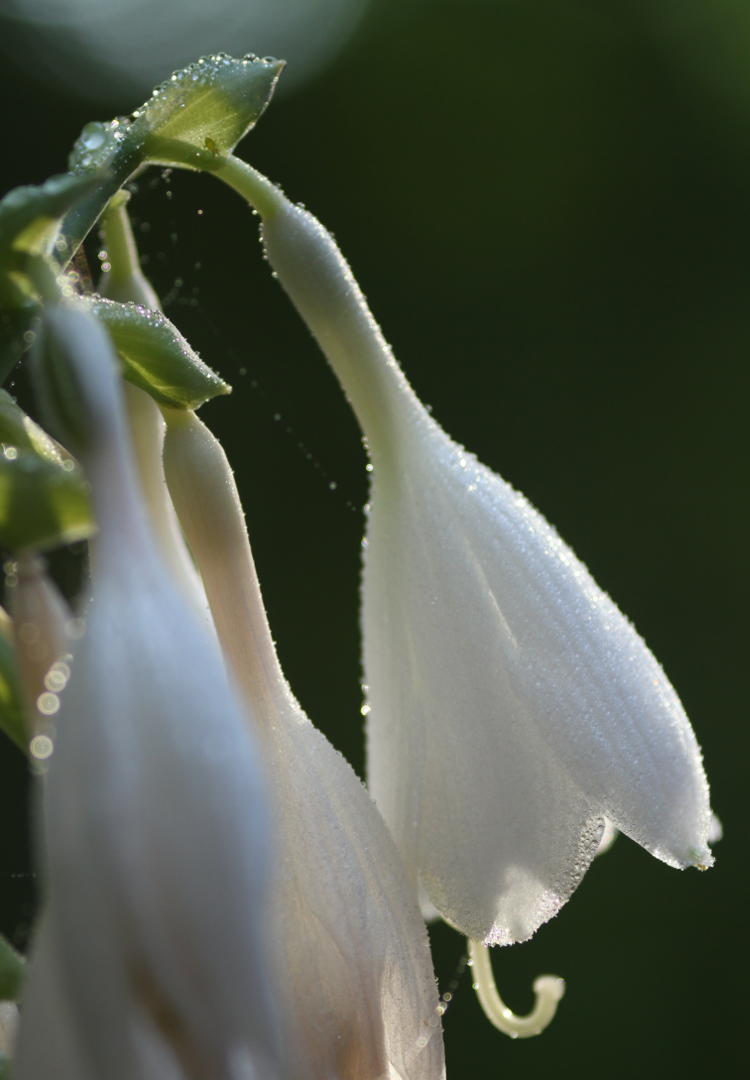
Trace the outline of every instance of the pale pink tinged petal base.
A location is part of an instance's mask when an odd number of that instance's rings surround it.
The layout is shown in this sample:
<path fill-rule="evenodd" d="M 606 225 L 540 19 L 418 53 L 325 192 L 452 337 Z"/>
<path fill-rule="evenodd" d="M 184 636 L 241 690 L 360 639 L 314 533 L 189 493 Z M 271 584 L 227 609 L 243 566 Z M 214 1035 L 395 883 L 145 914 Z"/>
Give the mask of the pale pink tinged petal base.
<path fill-rule="evenodd" d="M 412 1080 L 437 1080 L 444 1075 L 442 1040 L 436 988 L 425 929 L 393 843 L 363 787 L 345 760 L 301 714 L 289 713 L 276 723 L 269 749 L 271 784 L 280 812 L 280 849 L 283 853 L 275 919 L 290 1015 L 296 1019 L 295 1040 L 299 1040 L 311 1077 L 336 1077 L 342 1080 L 369 1080 L 389 1076 Z"/>

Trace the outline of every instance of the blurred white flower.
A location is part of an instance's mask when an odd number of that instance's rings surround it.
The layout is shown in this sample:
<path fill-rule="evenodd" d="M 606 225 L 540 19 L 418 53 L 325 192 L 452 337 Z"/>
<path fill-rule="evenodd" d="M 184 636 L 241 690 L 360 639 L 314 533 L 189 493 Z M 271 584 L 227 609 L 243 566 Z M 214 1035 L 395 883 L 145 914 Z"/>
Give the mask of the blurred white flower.
<path fill-rule="evenodd" d="M 243 162 L 228 158 L 217 173 L 260 210 L 267 259 L 328 357 L 360 421 L 374 468 L 365 550 L 363 612 L 365 678 L 368 688 L 368 770 L 370 787 L 409 869 L 443 917 L 472 938 L 496 945 L 524 940 L 556 912 L 575 888 L 597 850 L 605 819 L 673 867 L 710 866 L 708 789 L 696 740 L 678 698 L 646 645 L 567 546 L 528 501 L 446 435 L 421 405 L 401 372 L 336 244 L 320 223 Z"/>
<path fill-rule="evenodd" d="M 368 0 L 216 0 L 209 5 L 198 0 L 164 0 L 158 5 L 140 0 L 8 0 L 0 13 L 0 49 L 13 56 L 22 54 L 40 79 L 100 103 L 103 95 L 123 110 L 130 100 L 139 100 L 171 70 L 185 65 L 197 56 L 229 48 L 241 53 L 254 50 L 285 57 L 291 66 L 282 93 L 322 68 L 347 41 L 366 9 Z"/>
<path fill-rule="evenodd" d="M 12 1002 L 0 1001 L 0 1062 L 2 1059 L 2 1055 L 9 1056 L 12 1052 L 18 1020 L 18 1010 L 16 1005 Z"/>
<path fill-rule="evenodd" d="M 193 414 L 169 410 L 165 454 L 166 475 L 174 503 L 202 576 L 224 652 L 244 695 L 254 729 L 262 743 L 276 821 L 278 864 L 273 900 L 275 931 L 273 935 L 287 1006 L 287 1038 L 296 1051 L 300 1071 L 314 1080 L 437 1080 L 445 1074 L 437 994 L 424 925 L 396 849 L 372 801 L 349 765 L 302 713 L 281 672 L 269 630 L 233 477 L 221 446 Z"/>
<path fill-rule="evenodd" d="M 218 648 L 160 564 L 139 497 L 113 356 L 106 333 L 90 316 L 70 304 L 45 312 L 40 353 L 48 403 L 88 473 L 98 525 L 93 593 L 84 637 L 75 651 L 73 672 L 61 702 L 55 742 L 43 791 L 43 830 L 48 908 L 43 939 L 35 950 L 15 1073 L 19 1080 L 39 1080 L 35 1043 L 46 1040 L 50 1000 L 63 999 L 71 1023 L 64 1042 L 81 1061 L 70 1076 L 131 1080 L 142 1077 L 203 1075 L 230 1080 L 276 1075 L 278 1047 L 273 981 L 267 960 L 267 908 L 271 850 L 270 828 L 257 751 L 227 677 Z"/>
<path fill-rule="evenodd" d="M 86 1080 L 93 1073 L 79 1042 L 81 1031 L 74 1023 L 65 981 L 60 970 L 58 943 L 60 932 L 56 925 L 49 902 L 35 929 L 33 946 L 23 991 L 24 1021 L 20 1029 L 13 1056 L 13 1075 L 30 1080 L 51 1075 L 58 1080 Z"/>

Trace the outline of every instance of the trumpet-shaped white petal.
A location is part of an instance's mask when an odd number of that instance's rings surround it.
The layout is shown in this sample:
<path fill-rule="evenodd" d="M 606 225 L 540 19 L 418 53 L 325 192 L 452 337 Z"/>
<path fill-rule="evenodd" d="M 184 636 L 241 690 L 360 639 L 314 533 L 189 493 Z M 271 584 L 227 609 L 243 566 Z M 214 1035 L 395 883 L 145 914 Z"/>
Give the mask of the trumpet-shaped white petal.
<path fill-rule="evenodd" d="M 444 1071 L 437 994 L 424 927 L 396 849 L 367 792 L 344 759 L 312 725 L 294 699 L 280 669 L 267 624 L 235 485 L 224 452 L 208 430 L 193 415 L 170 413 L 165 448 L 166 475 L 176 507 L 204 581 L 220 639 L 265 750 L 280 854 L 274 899 L 275 937 L 288 1008 L 289 1038 L 296 1051 L 301 1073 L 315 1080 L 439 1080 Z"/>
<path fill-rule="evenodd" d="M 396 363 L 339 249 L 320 223 L 244 164 L 231 160 L 218 172 L 260 210 L 267 258 L 331 362 L 363 427 L 374 467 L 364 566 L 363 611 L 365 679 L 369 687 L 368 783 L 406 861 L 443 917 L 474 939 L 504 944 L 527 938 L 566 901 L 597 851 L 605 818 L 671 866 L 710 865 L 708 791 L 697 743 L 677 696 L 646 645 L 563 541 L 526 499 L 446 436 L 418 401 Z"/>
<path fill-rule="evenodd" d="M 472 936 L 495 944 L 524 939 L 557 911 L 579 882 L 599 844 L 604 817 L 671 865 L 707 864 L 708 800 L 698 747 L 675 693 L 644 643 L 563 542 L 526 500 L 449 440 L 431 421 L 404 429 L 402 472 L 385 465 L 374 476 L 363 585 L 365 668 L 369 690 L 368 761 L 371 789 L 430 899 L 446 919 Z"/>
<path fill-rule="evenodd" d="M 112 353 L 104 331 L 81 310 L 65 306 L 47 313 L 43 339 L 65 380 L 80 383 L 74 431 L 91 484 L 99 531 L 92 602 L 58 717 L 57 735 L 44 790 L 44 841 L 54 943 L 54 978 L 59 980 L 86 1070 L 80 1076 L 132 1080 L 161 1075 L 151 1061 L 167 1061 L 175 1076 L 244 1080 L 255 1064 L 263 1075 L 275 1075 L 276 1025 L 267 960 L 267 889 L 270 872 L 269 824 L 258 756 L 216 645 L 159 562 L 138 495 Z M 43 1016 L 34 1015 L 33 998 L 23 1022 L 42 1039 Z M 58 415 L 67 413 L 64 393 L 57 390 Z"/>

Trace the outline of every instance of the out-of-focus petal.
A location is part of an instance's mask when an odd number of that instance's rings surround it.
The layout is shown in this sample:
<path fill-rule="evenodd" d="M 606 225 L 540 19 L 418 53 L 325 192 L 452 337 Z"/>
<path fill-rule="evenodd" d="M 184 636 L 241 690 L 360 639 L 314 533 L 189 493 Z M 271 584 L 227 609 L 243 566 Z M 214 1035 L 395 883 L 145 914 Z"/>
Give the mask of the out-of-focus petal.
<path fill-rule="evenodd" d="M 59 714 L 57 736 L 44 791 L 44 838 L 49 895 L 53 910 L 58 971 L 78 1043 L 91 1071 L 110 1080 L 139 1078 L 143 1038 L 180 1072 L 239 1080 L 241 1059 L 253 1059 L 263 1076 L 277 1073 L 277 1025 L 267 953 L 268 907 L 271 849 L 265 791 L 258 755 L 215 643 L 160 564 L 138 493 L 112 353 L 104 331 L 81 310 L 69 306 L 46 312 L 44 348 L 52 348 L 62 379 L 70 369 L 78 383 L 81 458 L 90 480 L 99 529 L 93 599 Z"/>
<path fill-rule="evenodd" d="M 90 1080 L 94 1076 L 77 1044 L 75 1030 L 69 1014 L 67 998 L 61 978 L 51 911 L 41 917 L 36 932 L 23 993 L 23 1022 L 20 1028 L 14 1055 L 13 1072 L 14 1080 L 37 1080 L 41 1077 L 53 1076 L 62 1080 Z"/>

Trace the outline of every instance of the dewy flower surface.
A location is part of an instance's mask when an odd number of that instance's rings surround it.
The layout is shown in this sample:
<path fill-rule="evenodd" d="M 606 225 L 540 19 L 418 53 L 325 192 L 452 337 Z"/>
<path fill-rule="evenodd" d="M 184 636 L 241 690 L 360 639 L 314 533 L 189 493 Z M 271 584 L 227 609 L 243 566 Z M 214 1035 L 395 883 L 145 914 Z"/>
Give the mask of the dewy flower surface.
<path fill-rule="evenodd" d="M 201 571 L 222 647 L 244 696 L 256 735 L 262 740 L 277 833 L 277 878 L 273 895 L 273 939 L 283 980 L 289 1042 L 296 1050 L 302 1076 L 322 1080 L 441 1080 L 444 1064 L 437 994 L 424 925 L 395 847 L 375 806 L 350 766 L 302 712 L 284 678 L 272 642 L 232 474 L 221 447 L 200 421 L 189 413 L 169 411 L 164 463 L 170 490 L 189 543 Z"/>
<path fill-rule="evenodd" d="M 34 958 L 14 1074 L 19 1080 L 56 1076 L 78 1080 L 208 1076 L 229 1080 L 278 1073 L 273 985 L 266 954 L 266 926 L 271 840 L 258 756 L 242 710 L 227 681 L 218 648 L 160 564 L 137 491 L 113 357 L 105 331 L 78 307 L 62 305 L 45 312 L 43 357 L 56 368 L 49 384 L 76 386 L 81 393 L 76 412 L 67 411 L 64 393 L 51 392 L 52 414 L 61 417 L 88 473 L 99 527 L 94 560 L 94 583 L 85 636 L 74 656 L 73 672 L 58 714 L 57 735 L 43 794 L 47 906 Z M 49 1016 L 56 998 L 71 1022 L 46 1044 Z M 44 1058 L 59 1044 L 69 1055 L 66 1060 Z"/>
<path fill-rule="evenodd" d="M 696 740 L 676 694 L 644 642 L 571 551 L 528 501 L 446 436 L 417 399 L 397 365 L 347 265 L 329 233 L 304 209 L 293 205 L 263 177 L 233 158 L 216 171 L 260 211 L 267 258 L 334 368 L 363 427 L 374 469 L 363 579 L 364 676 L 369 689 L 368 762 L 370 787 L 415 878 L 443 917 L 471 937 L 496 945 L 524 940 L 559 909 L 577 885 L 595 853 L 605 817 L 663 861 L 677 867 L 710 865 L 708 791 Z"/>

